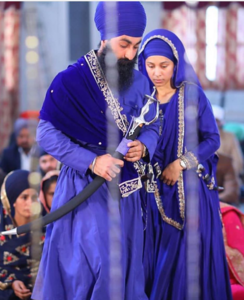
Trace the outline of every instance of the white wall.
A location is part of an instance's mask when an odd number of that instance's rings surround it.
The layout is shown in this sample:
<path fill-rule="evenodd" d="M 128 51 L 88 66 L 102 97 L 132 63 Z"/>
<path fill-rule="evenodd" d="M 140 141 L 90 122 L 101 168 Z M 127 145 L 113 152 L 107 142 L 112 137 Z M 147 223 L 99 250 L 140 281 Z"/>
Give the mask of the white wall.
<path fill-rule="evenodd" d="M 28 109 L 39 110 L 42 104 L 47 89 L 50 84 L 53 77 L 60 71 L 66 68 L 68 64 L 69 49 L 68 36 L 68 2 L 24 2 L 21 14 L 21 32 L 20 55 L 20 112 Z M 35 49 L 38 53 L 40 58 L 38 63 L 30 67 L 33 68 L 38 72 L 38 76 L 36 79 L 28 80 L 26 73 L 30 65 L 27 64 L 25 58 L 27 51 L 25 40 L 27 35 L 37 35 L 40 40 L 41 45 L 40 45 Z"/>

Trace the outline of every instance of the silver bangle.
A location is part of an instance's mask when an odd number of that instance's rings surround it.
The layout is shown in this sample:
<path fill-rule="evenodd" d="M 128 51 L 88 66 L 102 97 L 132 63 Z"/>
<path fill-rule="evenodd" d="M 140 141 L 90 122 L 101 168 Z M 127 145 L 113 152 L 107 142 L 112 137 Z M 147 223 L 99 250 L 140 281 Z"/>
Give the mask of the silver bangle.
<path fill-rule="evenodd" d="M 92 173 L 94 173 L 94 169 L 97 157 L 98 156 L 96 156 L 93 161 L 92 164 L 92 168 L 91 169 Z"/>

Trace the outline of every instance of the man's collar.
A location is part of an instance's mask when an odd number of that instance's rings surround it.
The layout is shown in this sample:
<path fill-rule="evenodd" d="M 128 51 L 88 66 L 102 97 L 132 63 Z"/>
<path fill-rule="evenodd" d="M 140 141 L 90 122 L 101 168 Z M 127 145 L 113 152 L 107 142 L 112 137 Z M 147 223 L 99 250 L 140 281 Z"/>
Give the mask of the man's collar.
<path fill-rule="evenodd" d="M 25 154 L 23 155 L 29 156 L 30 155 L 30 151 L 26 154 L 23 149 L 22 147 L 18 147 L 18 150 L 20 154 Z"/>

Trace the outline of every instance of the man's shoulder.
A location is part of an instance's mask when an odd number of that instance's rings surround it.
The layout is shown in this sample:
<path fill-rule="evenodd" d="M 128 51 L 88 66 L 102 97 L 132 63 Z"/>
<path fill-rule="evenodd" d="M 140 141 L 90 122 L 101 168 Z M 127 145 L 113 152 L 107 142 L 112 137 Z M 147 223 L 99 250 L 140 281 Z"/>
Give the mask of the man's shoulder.
<path fill-rule="evenodd" d="M 134 70 L 134 78 L 137 82 L 137 80 L 140 81 L 144 82 L 148 82 L 148 79 L 145 77 L 147 76 L 145 76 L 139 71 L 135 69 Z"/>
<path fill-rule="evenodd" d="M 72 82 L 72 79 L 76 78 L 78 74 L 78 71 L 74 64 L 73 64 L 71 65 L 70 65 L 64 70 L 58 73 L 55 78 L 54 81 L 62 83 Z"/>
<path fill-rule="evenodd" d="M 63 86 L 64 87 L 69 89 L 69 87 L 71 88 L 78 85 L 77 84 L 79 81 L 79 84 L 81 79 L 82 79 L 81 73 L 78 68 L 77 66 L 77 62 L 75 63 L 70 65 L 65 69 L 58 73 L 53 80 L 50 88 L 52 89 Z"/>
<path fill-rule="evenodd" d="M 183 85 L 189 94 L 190 92 L 201 96 L 202 95 L 204 95 L 206 98 L 204 91 L 201 86 L 197 85 L 196 83 L 190 82 L 185 82 Z"/>
<path fill-rule="evenodd" d="M 141 92 L 149 94 L 150 92 L 149 80 L 148 80 L 146 76 L 145 76 L 140 72 L 139 71 L 134 69 L 134 79 L 133 86 L 137 91 L 140 90 Z"/>
<path fill-rule="evenodd" d="M 12 145 L 14 146 L 10 146 L 3 149 L 3 156 L 9 156 L 15 153 L 15 154 L 20 152 L 18 152 L 18 146 L 16 145 Z"/>

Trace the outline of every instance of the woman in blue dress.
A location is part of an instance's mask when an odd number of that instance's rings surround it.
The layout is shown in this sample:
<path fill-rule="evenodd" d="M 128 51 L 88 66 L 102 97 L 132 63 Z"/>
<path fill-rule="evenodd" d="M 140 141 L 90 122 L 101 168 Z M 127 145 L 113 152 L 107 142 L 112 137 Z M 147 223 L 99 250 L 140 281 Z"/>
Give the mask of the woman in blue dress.
<path fill-rule="evenodd" d="M 197 77 L 187 58 L 183 44 L 175 34 L 167 30 L 159 29 L 153 31 L 146 35 L 142 42 L 139 54 L 139 70 L 148 77 L 152 89 L 156 86 L 156 97 L 160 102 L 160 137 L 153 161 L 153 165 L 157 166 L 158 178 L 154 182 L 155 193 L 149 193 L 147 208 L 147 227 L 145 235 L 144 265 L 146 280 L 146 291 L 150 300 L 184 300 L 189 299 L 189 275 L 187 271 L 192 266 L 187 266 L 188 255 L 190 250 L 187 246 L 189 228 L 199 228 L 195 231 L 199 234 L 198 244 L 197 248 L 199 277 L 196 283 L 199 290 L 198 296 L 193 299 L 212 300 L 227 300 L 232 299 L 222 234 L 222 227 L 219 206 L 218 192 L 215 182 L 215 171 L 218 158 L 215 153 L 220 144 L 219 134 L 212 111 L 211 105 L 204 93 Z M 189 227 L 190 220 L 188 215 L 189 201 L 188 192 L 192 192 L 198 199 L 199 206 L 197 208 L 198 216 L 194 224 Z"/>

